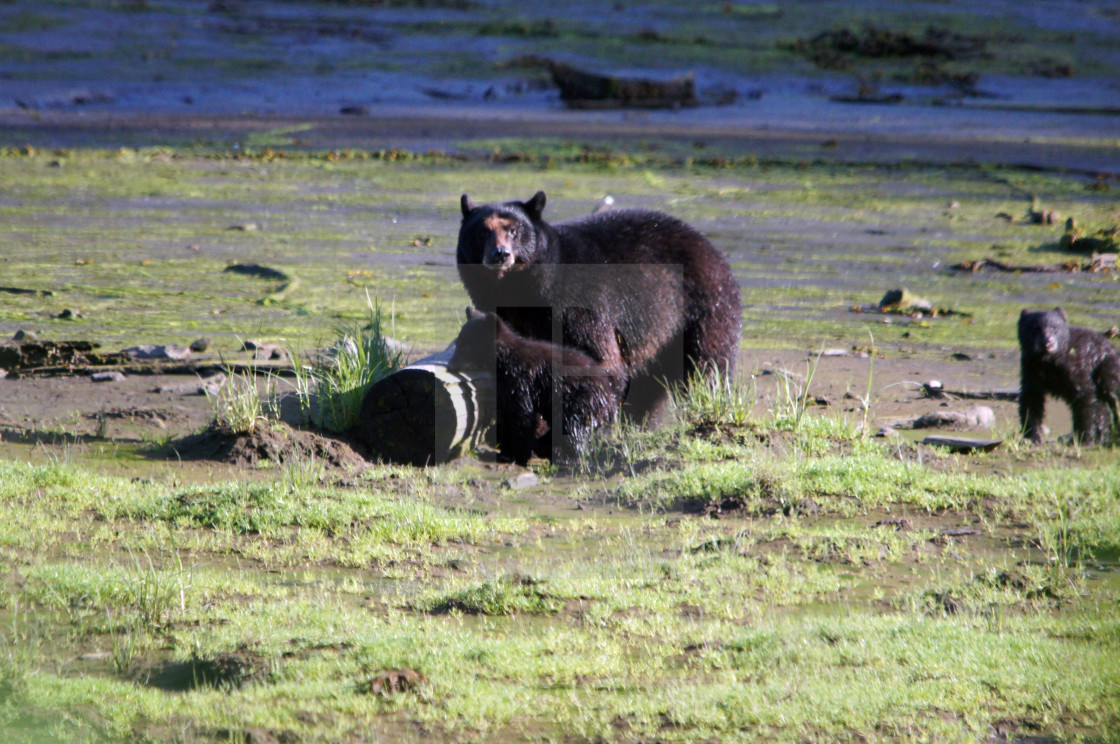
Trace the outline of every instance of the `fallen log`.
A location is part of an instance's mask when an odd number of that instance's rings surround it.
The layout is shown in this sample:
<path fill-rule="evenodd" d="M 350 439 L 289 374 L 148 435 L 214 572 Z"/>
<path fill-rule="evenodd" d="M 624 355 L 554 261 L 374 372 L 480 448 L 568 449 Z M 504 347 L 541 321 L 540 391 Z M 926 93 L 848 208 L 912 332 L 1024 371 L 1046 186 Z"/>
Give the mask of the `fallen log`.
<path fill-rule="evenodd" d="M 373 458 L 388 462 L 422 466 L 446 462 L 462 455 L 478 444 L 493 422 L 495 413 L 493 380 L 489 375 L 448 372 L 447 365 L 455 349 L 453 344 L 444 351 L 422 359 L 380 380 L 371 387 L 363 400 L 356 434 L 370 450 Z"/>
<path fill-rule="evenodd" d="M 536 64 L 548 70 L 560 92 L 561 98 L 568 107 L 580 109 L 603 108 L 675 108 L 698 106 L 693 73 L 664 80 L 622 77 L 591 72 L 547 58 L 529 55 L 516 60 L 522 64 Z"/>
<path fill-rule="evenodd" d="M 1058 264 L 1041 264 L 1027 265 L 1009 264 L 993 258 L 983 258 L 954 264 L 950 268 L 954 270 L 972 273 L 977 273 L 983 270 L 989 270 L 1013 273 L 1107 273 L 1116 270 L 1117 260 L 1117 253 L 1098 253 L 1092 254 L 1088 262 L 1073 260 Z"/>

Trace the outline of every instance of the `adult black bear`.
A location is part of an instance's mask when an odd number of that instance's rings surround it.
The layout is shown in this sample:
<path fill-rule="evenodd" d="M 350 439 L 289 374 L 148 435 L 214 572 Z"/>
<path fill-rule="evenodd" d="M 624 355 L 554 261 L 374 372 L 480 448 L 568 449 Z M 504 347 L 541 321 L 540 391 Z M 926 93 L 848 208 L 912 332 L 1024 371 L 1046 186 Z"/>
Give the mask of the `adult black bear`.
<path fill-rule="evenodd" d="M 610 374 L 594 360 L 580 351 L 543 341 L 525 338 L 516 333 L 494 313 L 481 313 L 467 307 L 467 320 L 455 342 L 455 350 L 448 364 L 448 371 L 489 371 L 494 374 L 497 441 L 499 452 L 523 465 L 533 455 L 570 462 L 583 450 L 592 431 L 600 425 L 615 421 L 626 387 L 623 377 Z"/>
<path fill-rule="evenodd" d="M 1061 307 L 1052 310 L 1038 311 L 1023 310 L 1019 319 L 1018 332 L 1021 351 L 1021 372 L 1019 412 L 1024 437 L 1035 443 L 1041 441 L 1046 394 L 1050 394 L 1070 405 L 1073 421 L 1073 434 L 1081 444 L 1096 444 L 1108 442 L 1114 430 L 1120 432 L 1120 351 L 1103 335 L 1081 327 L 1070 326 Z"/>
<path fill-rule="evenodd" d="M 547 196 L 539 190 L 530 200 L 476 206 L 465 193 L 461 200 L 462 219 L 457 248 L 457 261 L 461 278 L 474 304 L 482 310 L 495 312 L 517 332 L 529 338 L 552 341 L 581 350 L 609 371 L 624 375 L 629 384 L 626 407 L 637 419 L 655 418 L 668 398 L 668 384 L 688 380 L 695 372 L 733 374 L 741 328 L 741 293 L 727 262 L 703 235 L 679 220 L 662 213 L 645 210 L 609 210 L 552 226 L 541 218 Z"/>

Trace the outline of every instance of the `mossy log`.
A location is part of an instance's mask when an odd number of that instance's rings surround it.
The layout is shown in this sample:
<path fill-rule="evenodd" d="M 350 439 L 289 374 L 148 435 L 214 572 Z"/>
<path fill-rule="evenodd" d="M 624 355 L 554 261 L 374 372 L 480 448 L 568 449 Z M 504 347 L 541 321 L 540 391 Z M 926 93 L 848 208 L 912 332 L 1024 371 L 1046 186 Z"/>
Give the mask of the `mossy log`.
<path fill-rule="evenodd" d="M 491 375 L 449 372 L 446 367 L 455 348 L 453 344 L 444 351 L 422 359 L 380 380 L 371 387 L 363 400 L 358 427 L 359 436 L 369 449 L 373 458 L 388 462 L 416 465 L 427 465 L 445 462 L 460 456 L 477 445 L 494 420 L 494 384 Z"/>

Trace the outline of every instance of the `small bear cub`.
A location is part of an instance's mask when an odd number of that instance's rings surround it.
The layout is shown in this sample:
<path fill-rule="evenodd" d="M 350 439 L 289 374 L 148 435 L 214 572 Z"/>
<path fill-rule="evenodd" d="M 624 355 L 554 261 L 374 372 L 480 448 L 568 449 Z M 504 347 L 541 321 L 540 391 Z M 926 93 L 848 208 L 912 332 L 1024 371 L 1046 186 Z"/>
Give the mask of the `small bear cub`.
<path fill-rule="evenodd" d="M 1081 444 L 1100 444 L 1109 442 L 1115 433 L 1120 433 L 1120 351 L 1103 335 L 1082 327 L 1070 326 L 1063 308 L 1057 307 L 1052 310 L 1032 311 L 1024 308 L 1017 325 L 1021 354 L 1021 371 L 1019 413 L 1024 438 L 1036 443 L 1041 441 L 1046 394 L 1058 397 L 1070 407 L 1073 420 L 1073 435 Z"/>
<path fill-rule="evenodd" d="M 524 466 L 533 455 L 571 463 L 585 448 L 593 430 L 616 419 L 626 391 L 626 382 L 623 375 L 609 371 L 583 352 L 549 342 L 526 338 L 518 334 L 493 312 L 483 313 L 467 307 L 467 320 L 455 342 L 455 349 L 448 365 L 449 372 L 490 372 L 494 373 L 497 445 L 501 454 Z"/>

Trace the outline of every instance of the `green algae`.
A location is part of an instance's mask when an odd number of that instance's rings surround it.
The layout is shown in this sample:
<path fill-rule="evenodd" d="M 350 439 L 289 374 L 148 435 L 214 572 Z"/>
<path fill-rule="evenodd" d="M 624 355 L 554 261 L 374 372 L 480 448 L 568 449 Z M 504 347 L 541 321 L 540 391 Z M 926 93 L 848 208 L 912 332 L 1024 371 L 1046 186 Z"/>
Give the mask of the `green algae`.
<path fill-rule="evenodd" d="M 439 348 L 452 338 L 468 299 L 454 269 L 458 195 L 466 191 L 479 200 L 522 198 L 543 187 L 549 194 L 549 216 L 555 221 L 588 213 L 609 193 L 618 206 L 652 207 L 670 212 L 698 226 L 728 255 L 744 290 L 745 345 L 815 346 L 819 341 L 861 343 L 870 318 L 850 310 L 876 301 L 887 289 L 903 285 L 931 298 L 938 307 L 968 312 L 970 320 L 940 319 L 916 327 L 908 340 L 914 349 L 933 348 L 949 340 L 1005 348 L 1013 345 L 1013 319 L 1024 304 L 1058 304 L 1100 326 L 1109 315 L 1116 275 L 965 275 L 948 270 L 955 263 L 994 255 L 1010 263 L 1058 262 L 1060 228 L 1023 224 L 1029 197 L 1087 224 L 1118 222 L 1115 201 L 1086 190 L 1079 175 L 1032 173 L 988 166 L 869 165 L 694 156 L 685 150 L 644 145 L 623 149 L 560 141 L 507 140 L 472 143 L 473 155 L 418 155 L 401 151 L 287 152 L 264 147 L 235 153 L 189 148 L 42 151 L 9 149 L 0 159 L 4 182 L 12 184 L 0 209 L 6 283 L 53 291 L 52 297 L 6 296 L 3 311 L 10 329 L 26 326 L 106 343 L 187 342 L 198 335 L 215 335 L 229 345 L 249 336 L 309 345 L 326 338 L 334 320 L 361 312 L 367 293 L 392 306 L 398 333 L 411 343 Z M 299 281 L 278 299 L 274 284 L 221 272 L 235 261 L 279 267 Z M 70 305 L 84 312 L 78 321 L 52 318 Z M 265 135 L 269 142 L 302 130 L 297 126 Z"/>

